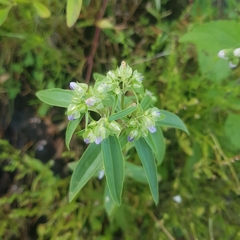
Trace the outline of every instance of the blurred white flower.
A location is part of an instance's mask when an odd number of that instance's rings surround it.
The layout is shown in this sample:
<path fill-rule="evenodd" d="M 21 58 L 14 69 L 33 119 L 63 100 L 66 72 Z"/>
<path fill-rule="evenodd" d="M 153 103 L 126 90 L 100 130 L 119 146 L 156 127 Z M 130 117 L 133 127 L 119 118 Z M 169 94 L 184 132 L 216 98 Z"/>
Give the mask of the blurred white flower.
<path fill-rule="evenodd" d="M 177 203 L 179 204 L 182 203 L 182 197 L 179 195 L 177 195 L 173 197 L 173 200 Z"/>
<path fill-rule="evenodd" d="M 235 49 L 233 53 L 235 55 L 233 56 L 240 57 L 240 48 L 236 48 L 238 49 Z"/>

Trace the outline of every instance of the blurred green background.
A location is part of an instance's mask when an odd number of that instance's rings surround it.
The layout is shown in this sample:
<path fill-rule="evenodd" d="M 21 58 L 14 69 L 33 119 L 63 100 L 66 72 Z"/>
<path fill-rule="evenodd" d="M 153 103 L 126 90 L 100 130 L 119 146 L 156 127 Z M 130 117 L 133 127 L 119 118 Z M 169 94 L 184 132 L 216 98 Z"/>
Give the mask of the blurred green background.
<path fill-rule="evenodd" d="M 240 156 L 240 67 L 230 69 L 226 60 L 218 59 L 217 54 L 221 49 L 240 47 L 240 2 L 231 0 L 176 0 L 101 0 L 83 0 L 81 12 L 75 25 L 69 29 L 66 24 L 66 2 L 58 0 L 44 0 L 34 1 L 20 0 L 12 1 L 0 0 L 0 85 L 0 186 L 0 239 L 87 239 L 91 240 L 146 239 L 188 239 L 240 239 L 240 185 L 239 180 Z M 190 132 L 190 136 L 179 130 L 163 128 L 166 144 L 166 153 L 163 163 L 157 168 L 161 179 L 159 186 L 160 203 L 156 206 L 153 202 L 148 185 L 126 178 L 123 193 L 123 204 L 109 215 L 104 210 L 103 197 L 105 180 L 94 178 L 88 182 L 75 201 L 68 203 L 68 190 L 71 172 L 67 164 L 78 160 L 87 146 L 75 136 L 71 143 L 71 151 L 66 149 L 64 141 L 67 118 L 63 109 L 45 105 L 34 96 L 37 91 L 54 87 L 67 89 L 70 81 L 92 83 L 92 73 L 104 73 L 120 65 L 122 59 L 144 75 L 144 85 L 157 96 L 157 107 L 173 112 L 183 120 Z M 130 161 L 139 161 L 135 152 L 130 152 Z"/>

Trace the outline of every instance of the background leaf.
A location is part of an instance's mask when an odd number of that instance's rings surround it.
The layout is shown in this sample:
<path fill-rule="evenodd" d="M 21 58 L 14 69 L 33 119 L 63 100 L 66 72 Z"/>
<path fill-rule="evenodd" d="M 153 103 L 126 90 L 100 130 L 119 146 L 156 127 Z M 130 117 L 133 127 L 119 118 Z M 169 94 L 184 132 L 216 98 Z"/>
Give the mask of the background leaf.
<path fill-rule="evenodd" d="M 191 32 L 187 33 L 180 38 L 180 42 L 189 42 L 193 43 L 200 48 L 206 51 L 216 55 L 221 49 L 230 48 L 235 48 L 239 47 L 240 39 L 240 23 L 233 21 L 222 20 L 220 21 L 215 21 L 203 24 L 194 28 Z"/>
<path fill-rule="evenodd" d="M 148 183 L 144 169 L 142 166 L 139 166 L 135 164 L 128 162 L 126 162 L 125 165 L 125 174 L 126 176 L 131 178 L 139 182 L 146 184 Z"/>
<path fill-rule="evenodd" d="M 36 93 L 36 96 L 42 101 L 50 105 L 55 106 L 67 108 L 71 102 L 73 94 L 73 91 L 69 90 L 65 90 L 57 88 L 52 88 L 54 89 L 49 89 L 40 91 Z"/>
<path fill-rule="evenodd" d="M 88 147 L 78 162 L 77 166 L 75 168 L 71 178 L 70 184 L 69 197 L 69 201 L 71 202 L 74 198 L 93 175 L 96 171 L 97 170 L 98 170 L 102 163 L 102 157 L 100 153 L 101 149 L 101 146 L 94 143 L 93 143 L 88 146 Z"/>
<path fill-rule="evenodd" d="M 156 163 L 151 149 L 148 145 L 144 138 L 139 138 L 138 140 L 134 142 L 134 147 L 135 145 L 136 150 L 141 161 L 148 181 L 153 198 L 156 204 L 158 204 L 159 198 L 158 191 L 158 187 L 157 170 Z"/>
<path fill-rule="evenodd" d="M 160 110 L 163 115 L 164 113 L 165 118 L 162 120 L 158 121 L 156 125 L 159 126 L 165 126 L 172 127 L 180 129 L 184 131 L 188 134 L 189 134 L 188 130 L 181 119 L 176 115 L 172 113 L 165 110 Z"/>
<path fill-rule="evenodd" d="M 224 125 L 224 129 L 227 136 L 231 143 L 235 148 L 240 149 L 240 115 L 236 114 L 229 114 L 226 121 Z"/>
<path fill-rule="evenodd" d="M 124 162 L 122 154 L 121 147 L 118 140 L 116 136 L 114 135 L 115 136 L 110 136 L 102 141 L 102 153 L 105 171 L 107 182 L 113 201 L 119 206 L 121 205 L 121 196 L 123 187 L 124 175 Z"/>
<path fill-rule="evenodd" d="M 114 201 L 112 199 L 109 189 L 107 184 L 105 184 L 104 199 L 104 207 L 106 211 L 109 218 L 110 218 L 110 217 L 115 209 L 116 209 L 116 205 Z"/>
<path fill-rule="evenodd" d="M 68 27 L 72 27 L 76 22 L 78 18 L 81 11 L 82 5 L 82 0 L 67 0 L 67 8 L 66 12 L 67 16 L 66 15 L 67 21 L 67 25 Z"/>
<path fill-rule="evenodd" d="M 35 2 L 34 0 L 33 5 L 36 10 L 38 15 L 42 18 L 49 18 L 51 16 L 51 12 L 50 11 L 45 5 L 40 2 L 36 1 Z"/>
<path fill-rule="evenodd" d="M 7 7 L 3 9 L 0 9 L 0 26 L 4 23 L 8 15 L 9 11 L 11 8 L 11 6 Z"/>

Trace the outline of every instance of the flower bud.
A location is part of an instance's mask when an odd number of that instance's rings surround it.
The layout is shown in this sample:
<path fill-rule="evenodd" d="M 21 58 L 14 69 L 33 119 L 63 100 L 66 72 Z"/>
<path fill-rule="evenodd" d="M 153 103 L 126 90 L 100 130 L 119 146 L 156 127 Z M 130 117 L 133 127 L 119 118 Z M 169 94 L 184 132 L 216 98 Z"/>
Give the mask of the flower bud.
<path fill-rule="evenodd" d="M 116 123 L 118 122 L 112 121 L 109 125 L 109 129 L 111 130 L 116 134 L 118 134 L 121 130 L 120 124 Z"/>
<path fill-rule="evenodd" d="M 128 139 L 129 142 L 132 142 L 134 139 L 135 138 L 138 136 L 138 131 L 137 130 L 134 130 L 130 131 L 130 132 L 127 139 Z"/>
<path fill-rule="evenodd" d="M 70 85 L 69 85 L 71 89 L 75 91 L 76 93 L 81 94 L 81 95 L 87 91 L 88 87 L 88 85 L 84 83 L 80 83 L 70 82 Z"/>
<path fill-rule="evenodd" d="M 153 119 L 149 117 L 144 117 L 143 122 L 146 128 L 152 133 L 156 132 L 156 130 L 155 123 Z"/>
<path fill-rule="evenodd" d="M 220 50 L 218 53 L 218 57 L 222 59 L 228 59 L 228 57 L 226 55 L 226 50 Z"/>
<path fill-rule="evenodd" d="M 229 66 L 230 68 L 234 68 L 237 67 L 237 66 L 239 62 L 239 58 L 234 58 L 233 60 L 232 58 L 230 62 L 229 60 Z"/>
<path fill-rule="evenodd" d="M 91 97 L 85 100 L 86 105 L 90 107 L 96 104 L 96 103 L 101 101 L 101 100 L 95 97 Z"/>
<path fill-rule="evenodd" d="M 95 136 L 93 133 L 94 132 L 90 129 L 88 129 L 84 132 L 83 136 L 84 140 L 84 142 L 88 144 L 94 142 L 96 137 Z"/>
<path fill-rule="evenodd" d="M 240 48 L 236 48 L 238 49 L 235 49 L 233 53 L 235 57 L 240 57 Z"/>

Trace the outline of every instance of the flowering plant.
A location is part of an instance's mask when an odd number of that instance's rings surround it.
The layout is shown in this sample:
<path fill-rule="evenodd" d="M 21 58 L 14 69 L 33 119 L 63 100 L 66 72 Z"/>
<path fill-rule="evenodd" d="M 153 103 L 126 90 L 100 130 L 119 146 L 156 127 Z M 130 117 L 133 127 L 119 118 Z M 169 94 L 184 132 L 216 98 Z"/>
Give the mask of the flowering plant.
<path fill-rule="evenodd" d="M 138 71 L 134 71 L 123 61 L 120 66 L 114 71 L 107 72 L 106 76 L 95 74 L 96 81 L 93 87 L 83 83 L 70 82 L 70 86 L 71 90 L 53 89 L 49 89 L 37 92 L 38 98 L 51 105 L 68 108 L 66 112 L 69 122 L 66 132 L 66 144 L 68 148 L 72 136 L 83 117 L 85 116 L 85 128 L 77 133 L 89 146 L 75 166 L 70 185 L 69 198 L 71 202 L 91 177 L 98 171 L 102 178 L 103 172 L 106 177 L 105 204 L 107 210 L 109 210 L 109 203 L 120 205 L 123 186 L 125 175 L 145 183 L 149 184 L 151 192 L 156 205 L 159 199 L 158 190 L 158 182 L 157 165 L 161 163 L 164 157 L 165 147 L 161 126 L 168 126 L 181 129 L 188 133 L 187 129 L 181 120 L 174 114 L 164 110 L 160 110 L 153 106 L 156 99 L 151 92 L 145 90 L 142 84 L 144 77 Z M 126 161 L 128 150 L 133 147 L 135 148 L 143 167 L 134 164 Z M 91 112 L 95 112 L 99 116 L 97 120 L 92 117 Z"/>

